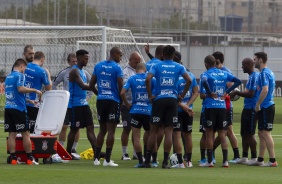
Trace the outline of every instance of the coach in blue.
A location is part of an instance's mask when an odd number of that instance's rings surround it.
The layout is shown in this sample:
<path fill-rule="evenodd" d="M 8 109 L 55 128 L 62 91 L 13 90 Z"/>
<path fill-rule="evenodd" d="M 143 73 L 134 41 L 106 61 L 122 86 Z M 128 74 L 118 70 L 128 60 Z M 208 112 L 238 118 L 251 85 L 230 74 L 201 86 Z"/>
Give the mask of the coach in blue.
<path fill-rule="evenodd" d="M 119 166 L 110 159 L 114 143 L 116 126 L 119 122 L 120 110 L 120 102 L 121 104 L 120 94 L 123 84 L 123 74 L 122 69 L 118 63 L 120 62 L 122 57 L 122 53 L 121 49 L 117 47 L 113 47 L 110 51 L 110 58 L 107 60 L 99 62 L 94 68 L 91 79 L 90 84 L 93 91 L 97 96 L 97 100 L 96 104 L 98 116 L 98 119 L 100 126 L 99 132 L 97 138 L 97 147 L 94 154 L 94 165 L 100 165 L 100 153 L 104 142 L 104 138 L 107 133 L 106 146 L 106 155 L 102 166 Z M 97 82 L 98 92 L 95 86 Z"/>
<path fill-rule="evenodd" d="M 89 59 L 89 55 L 88 51 L 81 49 L 76 52 L 77 61 L 76 65 L 72 66 L 72 70 L 69 73 L 69 87 L 70 97 L 69 101 L 68 108 L 71 108 L 70 119 L 71 124 L 70 125 L 70 131 L 68 135 L 67 148 L 68 153 L 72 155 L 72 159 L 78 159 L 71 154 L 72 148 L 75 138 L 77 131 L 81 128 L 85 128 L 86 126 L 86 131 L 87 137 L 91 145 L 93 150 L 95 150 L 96 144 L 96 137 L 94 131 L 94 127 L 91 109 L 90 108 L 86 99 L 87 94 L 87 90 L 91 90 L 87 82 L 87 78 L 84 70 L 83 69 L 87 64 Z"/>
<path fill-rule="evenodd" d="M 223 156 L 223 160 L 222 167 L 230 167 L 227 160 L 228 152 L 228 145 L 226 139 L 226 129 L 227 123 L 225 118 L 226 114 L 226 110 L 225 97 L 228 94 L 234 89 L 241 84 L 241 81 L 237 78 L 230 74 L 225 71 L 220 70 L 215 67 L 216 60 L 213 55 L 206 56 L 204 61 L 207 71 L 200 75 L 200 79 L 204 88 L 205 88 L 207 95 L 205 99 L 205 109 L 206 107 L 205 113 L 206 121 L 204 126 L 206 130 L 207 150 L 208 162 L 200 166 L 213 167 L 212 156 L 213 146 L 213 142 L 214 130 L 216 130 L 220 139 L 222 148 Z M 226 89 L 226 82 L 235 82 L 230 88 Z"/>
<path fill-rule="evenodd" d="M 169 45 L 166 45 L 163 50 L 164 61 L 160 62 L 159 64 L 153 65 L 146 78 L 146 88 L 148 93 L 148 97 L 152 102 L 152 110 L 151 127 L 150 134 L 148 140 L 148 145 L 145 163 L 146 168 L 151 167 L 150 162 L 151 157 L 155 144 L 156 137 L 160 126 L 164 126 L 165 128 L 164 153 L 164 157 L 162 165 L 164 169 L 170 168 L 168 165 L 168 159 L 172 144 L 172 138 L 173 126 L 176 126 L 178 123 L 178 101 L 182 100 L 189 89 L 191 83 L 191 79 L 183 66 L 173 61 L 175 53 L 175 48 Z M 183 91 L 181 95 L 178 95 L 177 86 L 180 74 L 185 79 L 186 83 Z M 156 79 L 156 96 L 153 96 L 151 89 L 151 81 L 154 76 Z M 182 155 L 176 155 L 179 157 Z"/>
<path fill-rule="evenodd" d="M 45 91 L 48 91 L 52 89 L 50 77 L 48 71 L 43 68 L 42 67 L 45 61 L 45 56 L 43 52 L 39 51 L 34 54 L 34 61 L 29 63 L 28 64 L 25 70 L 25 76 L 26 80 L 25 82 L 25 86 L 29 88 L 34 88 L 41 91 L 43 84 L 45 88 Z M 27 103 L 27 110 L 30 123 L 30 132 L 33 133 L 34 131 L 34 127 L 40 105 L 40 98 L 38 98 L 37 94 L 33 92 L 26 95 L 27 100 L 36 101 L 37 103 L 38 104 L 31 103 Z"/>
<path fill-rule="evenodd" d="M 262 52 L 258 52 L 254 54 L 255 67 L 259 69 L 260 73 L 258 77 L 258 83 L 257 87 L 259 94 L 258 100 L 255 107 L 255 111 L 257 112 L 258 118 L 258 133 L 260 141 L 260 149 L 258 158 L 254 165 L 257 165 L 269 167 L 277 167 L 278 165 L 275 156 L 274 146 L 274 142 L 271 133 L 273 127 L 275 112 L 275 104 L 273 100 L 275 87 L 275 77 L 273 72 L 268 68 L 266 63 L 268 58 L 266 53 Z M 269 162 L 264 163 L 264 153 L 267 147 L 269 154 Z"/>
<path fill-rule="evenodd" d="M 32 156 L 32 150 L 29 131 L 29 124 L 26 109 L 26 104 L 25 93 L 30 93 L 32 92 L 41 97 L 42 94 L 41 91 L 34 88 L 28 88 L 24 86 L 25 80 L 24 72 L 26 68 L 27 64 L 23 59 L 17 59 L 14 64 L 12 73 L 7 76 L 5 82 L 5 94 L 6 100 L 5 107 L 4 124 L 4 128 L 5 132 L 9 132 L 9 137 L 7 141 L 7 144 L 10 155 L 8 162 L 9 163 L 14 165 L 18 163 L 15 151 L 16 151 L 15 145 L 15 141 L 17 133 L 20 132 L 22 136 L 24 148 L 27 156 L 27 160 L 26 163 L 30 165 L 34 164 L 38 165 Z"/>

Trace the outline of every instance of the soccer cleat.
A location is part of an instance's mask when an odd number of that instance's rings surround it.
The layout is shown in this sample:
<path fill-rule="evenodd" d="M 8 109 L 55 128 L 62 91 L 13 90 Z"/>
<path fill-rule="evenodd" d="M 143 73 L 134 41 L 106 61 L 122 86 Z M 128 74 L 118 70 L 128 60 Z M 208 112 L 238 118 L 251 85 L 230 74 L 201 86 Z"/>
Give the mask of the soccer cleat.
<path fill-rule="evenodd" d="M 99 166 L 100 165 L 100 161 L 96 158 L 94 161 L 94 166 Z"/>
<path fill-rule="evenodd" d="M 184 163 L 180 163 L 182 164 L 177 164 L 170 167 L 172 168 L 185 168 L 185 167 Z"/>
<path fill-rule="evenodd" d="M 186 167 L 189 168 L 193 167 L 193 165 L 191 161 L 187 161 L 189 162 L 186 162 Z"/>
<path fill-rule="evenodd" d="M 201 163 L 200 162 L 199 167 L 214 167 L 213 162 L 210 163 L 206 162 L 205 163 Z"/>
<path fill-rule="evenodd" d="M 228 168 L 229 166 L 228 161 L 225 161 L 222 165 L 222 167 Z"/>
<path fill-rule="evenodd" d="M 259 166 L 266 167 L 277 167 L 278 165 L 278 163 L 276 162 L 269 162 L 265 163 Z"/>
<path fill-rule="evenodd" d="M 72 160 L 80 160 L 81 157 L 80 156 L 76 151 L 77 150 L 73 149 L 71 150 Z"/>
<path fill-rule="evenodd" d="M 140 166 L 140 168 L 151 168 L 151 164 L 149 163 L 147 163 L 143 162 Z"/>
<path fill-rule="evenodd" d="M 33 159 L 28 158 L 26 162 L 27 165 L 39 165 L 39 163 L 34 160 L 36 159 L 32 158 Z"/>
<path fill-rule="evenodd" d="M 237 164 L 237 162 L 241 159 L 239 158 L 235 158 L 231 160 L 229 160 L 229 163 Z"/>
<path fill-rule="evenodd" d="M 249 166 L 259 166 L 264 165 L 264 161 L 260 162 L 256 160 L 257 161 L 254 161 L 246 164 Z"/>
<path fill-rule="evenodd" d="M 247 157 L 244 157 L 240 158 L 237 162 L 237 164 L 247 164 L 248 160 L 248 158 Z"/>
<path fill-rule="evenodd" d="M 17 165 L 18 164 L 18 160 L 14 159 L 12 159 L 10 164 L 13 165 Z"/>
<path fill-rule="evenodd" d="M 138 157 L 135 155 L 134 154 L 132 160 L 138 160 Z"/>
<path fill-rule="evenodd" d="M 165 169 L 171 169 L 171 168 L 168 164 L 162 163 L 162 168 Z"/>
<path fill-rule="evenodd" d="M 158 167 L 158 163 L 156 162 L 152 162 L 151 165 L 151 167 L 156 168 Z"/>
<path fill-rule="evenodd" d="M 115 167 L 119 165 L 117 164 L 115 164 L 111 159 L 110 162 L 108 162 L 105 160 L 104 159 L 103 166 L 108 166 Z"/>
<path fill-rule="evenodd" d="M 207 162 L 207 159 L 205 158 L 198 161 L 200 164 L 203 164 Z"/>
<path fill-rule="evenodd" d="M 216 164 L 216 160 L 213 156 L 212 160 L 213 164 Z"/>
<path fill-rule="evenodd" d="M 131 160 L 128 154 L 127 153 L 123 155 L 122 154 L 121 160 Z"/>

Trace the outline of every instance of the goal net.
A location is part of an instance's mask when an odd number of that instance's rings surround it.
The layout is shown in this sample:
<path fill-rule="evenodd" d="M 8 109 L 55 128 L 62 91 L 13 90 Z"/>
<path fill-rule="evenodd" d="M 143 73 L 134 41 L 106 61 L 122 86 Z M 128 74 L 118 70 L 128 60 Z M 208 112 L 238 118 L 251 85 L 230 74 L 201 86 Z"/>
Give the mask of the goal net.
<path fill-rule="evenodd" d="M 0 80 L 1 88 L 0 93 L 4 94 L 3 87 L 3 83 L 6 77 L 10 72 L 13 64 L 17 58 L 23 58 L 23 50 L 26 45 L 33 45 L 35 51 L 41 51 L 45 53 L 46 59 L 44 65 L 50 72 L 52 77 L 54 77 L 64 68 L 68 66 L 66 59 L 69 53 L 73 53 L 77 51 L 78 47 L 77 46 L 78 41 L 86 41 L 99 42 L 99 44 L 89 44 L 85 43 L 79 45 L 79 49 L 84 49 L 88 51 L 90 58 L 87 66 L 85 69 L 91 74 L 96 63 L 109 57 L 109 51 L 114 46 L 120 47 L 123 52 L 123 55 L 121 65 L 125 65 L 128 61 L 129 56 L 133 51 L 137 51 L 141 54 L 139 47 L 135 43 L 134 38 L 130 30 L 122 29 L 118 29 L 102 26 L 34 26 L 30 27 L 20 26 L 8 26 L 4 27 L 0 27 Z M 3 107 L 5 102 L 4 95 L 1 95 L 0 104 L 0 113 L 2 113 Z M 107 44 L 115 41 L 118 44 Z"/>

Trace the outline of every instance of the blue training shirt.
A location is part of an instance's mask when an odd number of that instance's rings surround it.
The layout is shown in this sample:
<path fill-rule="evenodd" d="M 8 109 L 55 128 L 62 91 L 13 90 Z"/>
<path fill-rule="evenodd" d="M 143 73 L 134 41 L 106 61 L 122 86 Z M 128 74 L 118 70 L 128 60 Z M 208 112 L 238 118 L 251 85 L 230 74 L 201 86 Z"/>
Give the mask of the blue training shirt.
<path fill-rule="evenodd" d="M 12 71 L 12 73 L 7 76 L 5 80 L 5 95 L 6 99 L 5 108 L 10 109 L 16 109 L 20 111 L 25 111 L 26 109 L 26 103 L 25 94 L 23 93 L 18 92 L 18 87 L 23 86 L 24 86 L 25 78 L 24 74 L 20 72 L 16 71 Z"/>
<path fill-rule="evenodd" d="M 152 66 L 161 62 L 162 62 L 162 61 L 156 58 L 152 58 L 151 60 L 146 63 L 146 70 L 149 72 L 151 70 Z"/>
<path fill-rule="evenodd" d="M 123 87 L 124 88 L 128 90 L 130 88 L 132 92 L 132 106 L 130 110 L 130 114 L 140 114 L 151 115 L 151 113 L 152 107 L 149 99 L 148 98 L 148 93 L 147 93 L 145 81 L 147 74 L 143 73 L 139 74 L 138 74 L 131 76 Z M 155 86 L 155 79 L 153 78 L 151 83 L 152 87 L 151 89 L 153 90 Z"/>
<path fill-rule="evenodd" d="M 118 87 L 117 78 L 119 77 L 123 78 L 123 72 L 121 67 L 114 61 L 105 60 L 97 64 L 94 68 L 93 75 L 96 75 L 97 79 L 98 93 L 97 100 L 103 100 L 101 99 L 108 100 L 113 100 L 119 103 L 120 103 L 120 96 Z"/>
<path fill-rule="evenodd" d="M 259 96 L 261 92 L 263 87 L 266 86 L 268 86 L 268 91 L 267 95 L 261 105 L 261 107 L 266 108 L 274 104 L 273 97 L 274 97 L 275 83 L 275 76 L 273 72 L 268 68 L 263 68 L 261 72 L 259 73 L 258 80 L 258 84 L 257 89 L 258 87 L 259 94 Z"/>
<path fill-rule="evenodd" d="M 259 76 L 258 72 L 254 72 L 250 74 L 248 80 L 246 84 L 245 90 L 248 91 L 255 91 L 255 92 L 252 98 L 244 98 L 244 108 L 247 109 L 254 109 L 257 101 L 258 99 L 258 93 L 257 86 L 258 76 Z"/>
<path fill-rule="evenodd" d="M 192 81 L 192 82 L 188 91 L 182 101 L 182 103 L 186 103 L 190 100 L 192 95 L 193 95 L 193 88 L 196 86 L 198 86 L 195 76 L 190 72 L 187 72 L 190 77 Z M 185 79 L 181 76 L 179 77 L 178 86 L 177 84 L 178 88 L 178 93 L 179 95 L 183 93 L 184 87 L 186 83 Z M 179 112 L 183 112 L 183 109 L 180 107 L 178 107 L 178 110 Z M 189 107 L 189 108 L 193 108 L 193 104 L 192 103 Z"/>
<path fill-rule="evenodd" d="M 156 88 L 155 92 L 156 96 L 155 100 L 162 98 L 173 98 L 177 99 L 178 92 L 177 89 L 177 85 L 179 78 L 180 75 L 184 75 L 186 72 L 185 67 L 171 60 L 165 60 L 153 66 L 152 66 L 151 70 L 148 72 L 153 74 L 156 79 Z"/>
<path fill-rule="evenodd" d="M 70 108 L 78 106 L 84 106 L 88 105 L 87 99 L 86 101 L 87 90 L 83 90 L 76 82 L 70 82 L 69 80 L 69 87 L 70 97 L 69 101 L 68 108 Z M 73 69 L 77 69 L 79 71 L 79 75 L 80 77 L 84 83 L 87 83 L 87 78 L 85 73 L 84 70 L 80 69 L 77 65 L 75 65 L 71 68 Z"/>
<path fill-rule="evenodd" d="M 31 62 L 30 64 L 29 62 L 25 70 L 25 77 L 26 81 L 25 82 L 25 86 L 29 88 L 34 88 L 41 91 L 43 85 L 45 86 L 50 84 L 50 80 L 49 82 L 47 73 L 44 68 L 43 68 L 38 65 Z M 39 100 L 37 99 L 37 95 L 35 92 L 31 92 L 33 93 L 26 94 L 26 98 L 30 100 Z M 28 106 L 34 107 L 34 105 L 30 103 L 27 103 L 27 107 Z"/>
<path fill-rule="evenodd" d="M 211 92 L 212 92 L 218 95 L 218 98 L 212 98 L 209 96 L 206 97 L 205 102 L 205 107 L 208 108 L 226 108 L 225 100 L 221 100 L 220 97 L 222 97 L 225 92 L 227 89 L 226 83 L 229 82 L 231 82 L 233 80 L 234 76 L 227 72 L 214 67 L 207 70 L 207 71 L 202 74 L 201 74 L 200 78 L 202 82 L 205 80 L 208 82 Z"/>

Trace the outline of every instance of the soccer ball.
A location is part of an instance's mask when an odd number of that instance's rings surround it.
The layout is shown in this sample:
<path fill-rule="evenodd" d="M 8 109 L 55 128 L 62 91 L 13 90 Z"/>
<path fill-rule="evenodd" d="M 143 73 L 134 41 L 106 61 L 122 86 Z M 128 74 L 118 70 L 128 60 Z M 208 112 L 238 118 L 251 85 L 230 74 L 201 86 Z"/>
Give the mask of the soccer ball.
<path fill-rule="evenodd" d="M 235 95 L 232 99 L 231 97 L 231 101 L 236 101 L 241 97 L 239 95 Z M 235 88 L 234 91 L 241 91 L 237 88 Z"/>
<path fill-rule="evenodd" d="M 178 159 L 176 153 L 175 153 L 171 155 L 170 158 L 170 162 L 171 166 L 178 164 Z"/>

